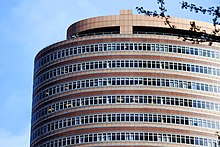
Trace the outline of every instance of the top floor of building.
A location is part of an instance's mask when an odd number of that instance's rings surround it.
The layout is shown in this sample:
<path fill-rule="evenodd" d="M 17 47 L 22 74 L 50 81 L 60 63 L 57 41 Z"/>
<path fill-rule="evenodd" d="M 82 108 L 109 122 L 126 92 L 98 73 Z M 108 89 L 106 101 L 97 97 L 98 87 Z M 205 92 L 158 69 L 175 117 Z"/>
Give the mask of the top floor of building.
<path fill-rule="evenodd" d="M 77 22 L 69 26 L 67 30 L 67 39 L 74 38 L 81 36 L 95 35 L 95 34 L 99 35 L 100 34 L 132 34 L 153 33 L 151 32 L 158 33 L 169 33 L 173 34 L 176 33 L 186 35 L 189 30 L 191 26 L 190 24 L 195 21 L 196 26 L 200 27 L 200 30 L 204 30 L 208 33 L 212 33 L 212 32 L 214 28 L 213 24 L 205 22 L 197 21 L 188 19 L 171 17 L 170 16 L 169 20 L 172 26 L 173 24 L 176 28 L 171 30 L 170 26 L 165 24 L 165 19 L 161 17 L 156 17 L 144 15 L 137 14 L 133 14 L 131 10 L 120 10 L 120 14 L 118 15 L 101 16 L 85 19 Z"/>
<path fill-rule="evenodd" d="M 137 14 L 133 14 L 131 10 L 120 10 L 120 14 L 118 15 L 101 16 L 90 18 L 84 19 L 80 21 L 74 23 L 68 27 L 67 32 L 67 39 L 53 44 L 48 46 L 40 51 L 36 56 L 35 61 L 41 58 L 45 60 L 46 56 L 45 55 L 49 52 L 67 48 L 68 47 L 72 47 L 75 45 L 85 44 L 89 44 L 89 41 L 93 40 L 108 39 L 108 42 L 111 42 L 111 39 L 115 38 L 119 39 L 123 39 L 127 42 L 132 42 L 132 40 L 139 38 L 139 42 L 145 42 L 141 39 L 159 39 L 160 42 L 179 44 L 185 45 L 189 47 L 198 47 L 208 49 L 220 50 L 220 46 L 219 42 L 213 42 L 212 46 L 209 46 L 209 42 L 206 42 L 198 44 L 194 44 L 189 41 L 183 41 L 184 36 L 194 35 L 194 37 L 201 35 L 197 32 L 190 31 L 191 23 L 194 22 L 198 28 L 199 26 L 201 30 L 205 30 L 207 34 L 212 34 L 214 27 L 211 23 L 194 20 L 182 18 L 169 17 L 168 19 L 175 28 L 175 29 L 171 28 L 170 26 L 165 24 L 166 21 L 164 17 L 156 17 L 144 15 Z M 217 39 L 219 40 L 220 35 Z M 220 28 L 218 25 L 217 28 Z"/>

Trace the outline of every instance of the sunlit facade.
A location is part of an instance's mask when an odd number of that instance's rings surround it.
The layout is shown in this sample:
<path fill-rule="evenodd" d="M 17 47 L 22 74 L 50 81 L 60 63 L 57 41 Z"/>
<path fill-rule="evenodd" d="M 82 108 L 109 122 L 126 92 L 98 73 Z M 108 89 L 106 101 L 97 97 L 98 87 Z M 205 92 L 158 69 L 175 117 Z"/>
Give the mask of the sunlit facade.
<path fill-rule="evenodd" d="M 164 24 L 164 20 L 160 18 L 133 14 L 131 10 L 121 10 L 119 15 L 105 16 L 90 18 L 72 24 L 67 31 L 67 39 L 44 48 L 37 54 L 35 60 L 32 113 L 31 147 L 42 147 L 93 146 L 165 146 L 170 147 L 203 146 L 218 147 L 218 137 L 217 133 L 220 127 L 220 61 L 220 49 L 218 43 L 211 46 L 205 44 L 194 44 L 182 41 L 178 34 L 188 35 L 191 20 L 176 18 L 170 18 L 172 23 L 176 25 L 178 29 L 171 29 Z M 195 21 L 198 26 L 203 26 L 209 33 L 212 29 L 212 25 L 208 23 Z"/>

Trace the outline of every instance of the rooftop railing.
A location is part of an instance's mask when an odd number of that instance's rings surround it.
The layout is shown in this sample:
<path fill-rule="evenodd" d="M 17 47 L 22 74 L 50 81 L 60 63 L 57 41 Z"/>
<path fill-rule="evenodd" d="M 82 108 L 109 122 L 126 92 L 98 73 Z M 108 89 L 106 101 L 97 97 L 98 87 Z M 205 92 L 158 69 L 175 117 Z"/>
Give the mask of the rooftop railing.
<path fill-rule="evenodd" d="M 118 35 L 116 34 L 120 35 L 120 32 L 116 31 L 114 32 L 100 32 L 96 33 L 80 34 L 76 34 L 68 38 L 68 39 L 72 39 L 85 37 L 96 36 L 111 35 Z M 154 32 L 146 32 L 134 31 L 136 32 L 132 32 L 134 33 L 130 35 L 138 35 L 136 34 L 141 35 L 150 35 L 169 36 L 181 37 L 185 36 L 183 37 L 188 37 L 188 35 L 178 34 L 170 33 Z M 127 34 L 125 35 L 129 35 L 131 34 Z"/>
<path fill-rule="evenodd" d="M 120 34 L 120 32 L 118 31 L 114 31 L 116 32 L 99 32 L 95 33 L 81 34 L 76 34 L 72 36 L 69 38 L 68 39 L 78 38 L 82 37 L 95 36 L 109 35 L 114 34 Z"/>

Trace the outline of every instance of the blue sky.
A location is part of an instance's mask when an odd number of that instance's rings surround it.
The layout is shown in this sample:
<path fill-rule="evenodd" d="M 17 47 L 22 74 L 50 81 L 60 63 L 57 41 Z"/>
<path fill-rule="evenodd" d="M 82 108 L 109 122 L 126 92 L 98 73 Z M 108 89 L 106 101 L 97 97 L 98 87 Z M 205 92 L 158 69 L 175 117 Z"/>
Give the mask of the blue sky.
<path fill-rule="evenodd" d="M 22 147 L 29 146 L 29 140 L 30 122 L 31 110 L 32 88 L 33 66 L 34 55 L 43 48 L 51 44 L 65 39 L 67 27 L 74 22 L 83 19 L 96 16 L 118 14 L 120 9 L 132 9 L 134 14 L 136 13 L 135 6 L 144 6 L 145 9 L 150 10 L 155 10 L 158 6 L 155 0 L 73 0 L 1 0 L 0 5 L 0 85 L 0 147 Z M 171 16 L 190 18 L 211 22 L 210 16 L 198 15 L 191 13 L 186 10 L 180 10 L 180 0 L 166 0 L 166 5 Z M 206 6 L 212 6 L 219 5 L 219 0 L 188 0 L 189 2 L 193 2 L 196 4 Z"/>

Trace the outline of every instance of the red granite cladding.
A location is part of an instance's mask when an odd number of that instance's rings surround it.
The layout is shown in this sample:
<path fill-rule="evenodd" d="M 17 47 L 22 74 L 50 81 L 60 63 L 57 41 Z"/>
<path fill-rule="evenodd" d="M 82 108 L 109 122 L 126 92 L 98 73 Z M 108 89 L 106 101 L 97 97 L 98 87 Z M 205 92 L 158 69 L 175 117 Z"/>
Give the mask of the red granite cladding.
<path fill-rule="evenodd" d="M 37 146 L 49 140 L 57 138 L 70 136 L 75 135 L 85 134 L 103 132 L 124 132 L 129 131 L 136 132 L 134 131 L 141 132 L 139 131 L 144 132 L 163 133 L 180 134 L 184 135 L 197 136 L 206 137 L 210 138 L 211 137 L 216 138 L 215 134 L 213 133 L 207 133 L 203 132 L 203 133 L 197 131 L 191 130 L 192 131 L 179 129 L 173 128 L 165 128 L 157 127 L 159 128 L 151 127 L 104 127 L 104 126 L 100 128 L 89 128 L 76 130 L 72 130 L 65 132 L 57 134 L 53 133 L 49 134 L 44 138 L 37 140 L 31 144 L 34 146 Z"/>
<path fill-rule="evenodd" d="M 37 89 L 33 92 L 35 96 L 36 95 L 42 90 L 44 90 L 48 87 L 62 83 L 73 81 L 81 80 L 85 79 L 96 78 L 115 77 L 147 77 L 158 78 L 173 79 L 186 80 L 191 81 L 195 81 L 207 83 L 212 84 L 218 84 L 218 82 L 220 82 L 215 79 L 209 79 L 199 76 L 201 77 L 197 77 L 188 75 L 177 75 L 176 73 L 170 74 L 163 73 L 159 73 L 143 72 L 128 72 L 122 71 L 120 72 L 98 73 L 94 74 L 92 73 L 84 75 L 79 75 L 61 79 L 62 78 L 57 78 L 57 80 L 49 83 L 44 84 L 43 86 L 38 89 Z"/>
<path fill-rule="evenodd" d="M 57 97 L 53 99 L 53 98 L 50 99 L 45 102 L 44 101 L 38 104 L 34 107 L 33 108 L 33 113 L 47 105 L 59 101 L 67 100 L 75 98 L 73 99 L 76 99 L 82 97 L 86 97 L 104 95 L 154 95 L 169 96 L 174 97 L 191 98 L 201 100 L 206 100 L 211 101 L 209 100 L 215 101 L 219 101 L 219 97 L 216 96 L 215 98 L 207 96 L 203 96 L 192 93 L 175 92 L 171 92 L 159 90 L 158 89 L 152 90 L 140 90 L 142 89 L 134 90 L 111 90 L 113 89 L 102 90 L 100 87 L 100 90 L 93 91 L 89 91 L 75 92 L 66 92 L 68 93 L 64 96 L 60 94 L 55 95 L 57 96 Z"/>
<path fill-rule="evenodd" d="M 71 64 L 79 63 L 83 62 L 103 60 L 127 60 L 131 59 L 142 60 L 151 60 L 166 61 L 170 61 L 187 63 L 196 64 L 214 67 L 220 67 L 220 62 L 219 64 L 215 62 L 216 63 L 211 62 L 210 59 L 202 60 L 202 61 L 196 58 L 192 59 L 187 59 L 188 56 L 186 55 L 182 55 L 182 57 L 173 57 L 168 53 L 167 52 L 167 56 L 163 56 L 156 54 L 154 55 L 150 52 L 144 55 L 140 55 L 140 52 L 137 52 L 137 55 L 132 55 L 128 53 L 130 52 L 124 52 L 119 54 L 122 54 L 120 55 L 113 53 L 108 55 L 107 53 L 103 55 L 103 53 L 97 53 L 96 56 L 88 56 L 82 57 L 84 56 L 78 56 L 75 60 L 74 58 L 76 57 L 70 57 L 59 60 L 56 61 L 49 64 L 45 67 L 36 72 L 34 76 L 35 78 L 41 74 L 49 70 L 54 68 Z M 165 55 L 166 55 L 166 53 L 162 53 Z"/>
<path fill-rule="evenodd" d="M 168 110 L 164 108 L 136 108 L 131 106 L 131 108 L 123 108 L 124 105 L 123 104 L 122 108 L 118 108 L 118 105 L 121 105 L 119 104 L 114 105 L 116 106 L 112 105 L 112 108 L 103 108 L 105 107 L 100 108 L 102 106 L 96 106 L 99 108 L 94 109 L 93 108 L 95 107 L 90 107 L 89 106 L 90 110 L 82 110 L 74 111 L 72 111 L 76 109 L 71 109 L 63 111 L 60 111 L 56 113 L 53 113 L 49 115 L 48 114 L 46 118 L 39 119 L 37 122 L 39 123 L 37 125 L 33 124 L 33 130 L 48 122 L 54 121 L 55 120 L 62 119 L 66 118 L 79 116 L 84 115 L 100 114 L 115 113 L 147 113 L 164 114 L 177 115 L 181 115 L 189 117 L 209 118 L 210 118 L 213 120 L 219 120 L 220 118 L 220 116 L 216 116 L 212 115 L 202 114 L 199 112 L 198 113 L 194 112 L 190 112 L 178 110 Z"/>
<path fill-rule="evenodd" d="M 220 50 L 216 47 L 199 44 L 193 44 L 190 42 L 183 42 L 181 39 L 177 40 L 171 40 L 164 38 L 160 39 L 146 38 L 102 38 L 100 39 L 96 39 L 80 40 L 70 39 L 72 40 L 67 40 L 60 42 L 56 43 L 45 48 L 38 53 L 35 58 L 35 62 L 44 56 L 50 53 L 51 52 L 61 49 L 64 49 L 70 47 L 81 45 L 93 44 L 98 43 L 110 43 L 115 42 L 113 43 L 122 42 L 141 42 L 158 43 L 164 43 L 178 45 L 183 45 L 190 46 L 198 48 L 198 47 L 210 49 L 213 49 Z"/>

